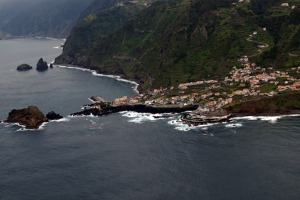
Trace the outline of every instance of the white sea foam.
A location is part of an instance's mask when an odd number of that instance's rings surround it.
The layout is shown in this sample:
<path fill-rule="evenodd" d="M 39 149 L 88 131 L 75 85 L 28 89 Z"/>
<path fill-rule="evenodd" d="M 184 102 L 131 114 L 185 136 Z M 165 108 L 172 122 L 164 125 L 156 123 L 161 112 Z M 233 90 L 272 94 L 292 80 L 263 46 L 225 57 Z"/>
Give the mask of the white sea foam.
<path fill-rule="evenodd" d="M 279 120 L 277 119 L 280 119 L 285 116 L 273 116 L 271 117 L 260 117 L 259 119 L 263 121 L 267 121 L 271 123 L 275 123 Z"/>
<path fill-rule="evenodd" d="M 67 118 L 94 118 L 99 116 L 96 116 L 91 113 L 90 115 L 68 115 Z"/>
<path fill-rule="evenodd" d="M 49 122 L 45 122 L 36 130 L 43 130 Z"/>
<path fill-rule="evenodd" d="M 17 126 L 21 126 L 21 128 L 17 130 L 18 132 L 29 131 L 39 131 L 44 130 L 45 126 L 50 122 L 46 122 L 42 123 L 42 125 L 39 125 L 41 126 L 37 129 L 29 129 L 24 126 L 20 125 Z"/>
<path fill-rule="evenodd" d="M 128 122 L 136 123 L 140 123 L 138 124 L 148 121 L 156 121 L 162 119 L 163 115 L 161 114 L 155 114 L 145 113 L 141 113 L 130 111 L 123 111 L 125 112 L 120 112 L 121 115 L 125 117 L 131 118 Z"/>
<path fill-rule="evenodd" d="M 244 126 L 240 123 L 236 123 L 232 124 L 226 124 L 225 127 L 228 128 L 233 128 L 240 127 Z"/>
<path fill-rule="evenodd" d="M 267 121 L 271 123 L 277 123 L 275 122 L 279 121 L 277 120 L 287 116 L 289 115 L 283 116 L 284 115 L 280 116 L 252 116 L 238 117 L 232 118 L 235 120 L 241 120 L 256 121 L 256 120 Z"/>
<path fill-rule="evenodd" d="M 166 122 L 170 125 L 174 126 L 176 130 L 183 131 L 187 131 L 199 129 L 203 130 L 207 130 L 210 126 L 216 125 L 215 123 L 213 124 L 206 124 L 194 126 L 191 126 L 182 122 L 178 116 L 171 113 L 163 114 L 162 114 L 140 113 L 131 111 L 121 111 L 120 114 L 124 117 L 130 118 L 130 120 L 128 120 L 128 122 L 141 124 L 141 123 L 146 122 L 152 122 L 160 120 L 166 119 L 165 115 L 167 115 L 168 122 Z"/>
<path fill-rule="evenodd" d="M 70 120 L 70 118 L 63 118 L 61 119 L 55 120 L 51 120 L 51 122 L 69 122 Z"/>
<path fill-rule="evenodd" d="M 10 127 L 17 126 L 23 128 L 25 128 L 25 126 L 18 123 L 9 123 L 3 122 L 4 125 L 5 123 L 5 127 Z"/>
<path fill-rule="evenodd" d="M 124 79 L 119 76 L 115 75 L 110 75 L 100 74 L 98 73 L 94 70 L 87 69 L 79 67 L 71 66 L 56 65 L 61 68 L 75 69 L 83 71 L 90 72 L 93 74 L 91 75 L 102 77 L 107 77 L 112 78 L 116 80 L 121 82 L 125 82 L 130 84 L 133 85 L 133 90 L 137 93 L 139 93 L 137 87 L 138 89 L 139 84 L 134 81 L 129 81 L 131 80 Z"/>
<path fill-rule="evenodd" d="M 42 39 L 53 40 L 57 41 L 55 40 L 63 40 L 65 39 L 54 38 L 48 37 L 37 36 L 34 38 L 38 39 Z"/>
<path fill-rule="evenodd" d="M 258 117 L 256 116 L 245 116 L 243 117 L 235 117 L 232 119 L 237 120 L 246 120 L 253 121 L 258 120 Z"/>
<path fill-rule="evenodd" d="M 52 48 L 59 49 L 63 47 L 60 46 L 57 46 L 55 47 Z"/>
<path fill-rule="evenodd" d="M 300 114 L 289 114 L 291 115 L 286 115 L 270 116 L 252 116 L 236 117 L 232 119 L 237 120 L 246 120 L 253 121 L 257 120 L 266 121 L 272 123 L 276 123 L 279 119 L 287 117 L 299 117 L 300 115 Z"/>
<path fill-rule="evenodd" d="M 216 124 L 206 124 L 194 126 L 191 126 L 182 122 L 180 119 L 181 118 L 176 118 L 178 119 L 175 119 L 168 121 L 169 126 L 170 125 L 175 126 L 175 129 L 181 131 L 185 131 L 196 130 L 200 129 L 203 130 L 207 130 L 209 126 L 212 126 Z"/>

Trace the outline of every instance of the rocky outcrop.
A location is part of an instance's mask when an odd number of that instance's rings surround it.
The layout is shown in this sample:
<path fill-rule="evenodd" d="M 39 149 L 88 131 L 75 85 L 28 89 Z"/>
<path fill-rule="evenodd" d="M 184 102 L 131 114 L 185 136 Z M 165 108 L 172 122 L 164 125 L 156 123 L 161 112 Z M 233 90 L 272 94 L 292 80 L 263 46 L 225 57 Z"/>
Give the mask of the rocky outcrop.
<path fill-rule="evenodd" d="M 196 111 L 189 113 L 183 114 L 181 118 L 182 122 L 189 125 L 195 125 L 195 126 L 204 124 L 213 123 L 228 122 L 232 116 L 232 114 L 227 111 L 223 109 L 213 110 L 208 110 L 200 108 L 199 110 L 199 107 Z"/>
<path fill-rule="evenodd" d="M 70 115 L 76 116 L 87 115 L 91 115 L 100 116 L 123 111 L 130 111 L 146 113 L 158 114 L 159 113 L 179 113 L 187 111 L 191 111 L 197 109 L 198 105 L 177 106 L 175 105 L 168 106 L 168 105 L 163 106 L 159 106 L 142 104 L 132 104 L 114 105 L 110 105 L 110 104 L 106 102 L 102 103 L 96 103 L 84 106 L 85 110 L 75 113 L 74 113 Z"/>
<path fill-rule="evenodd" d="M 45 61 L 41 58 L 40 58 L 36 66 L 36 70 L 39 71 L 44 71 L 48 70 L 48 65 L 46 61 Z"/>
<path fill-rule="evenodd" d="M 53 111 L 52 111 L 50 112 L 46 115 L 46 118 L 49 120 L 58 120 L 63 118 L 64 117 L 58 114 Z"/>
<path fill-rule="evenodd" d="M 6 121 L 4 122 L 11 123 L 19 123 L 20 125 L 24 125 L 26 128 L 31 129 L 36 129 L 40 127 L 43 123 L 48 121 L 47 119 L 41 111 L 35 106 L 28 106 L 27 108 L 16 110 L 18 109 L 14 109 L 10 112 L 8 117 Z"/>
<path fill-rule="evenodd" d="M 22 64 L 18 66 L 17 69 L 19 71 L 27 71 L 32 69 L 33 67 L 27 64 Z"/>

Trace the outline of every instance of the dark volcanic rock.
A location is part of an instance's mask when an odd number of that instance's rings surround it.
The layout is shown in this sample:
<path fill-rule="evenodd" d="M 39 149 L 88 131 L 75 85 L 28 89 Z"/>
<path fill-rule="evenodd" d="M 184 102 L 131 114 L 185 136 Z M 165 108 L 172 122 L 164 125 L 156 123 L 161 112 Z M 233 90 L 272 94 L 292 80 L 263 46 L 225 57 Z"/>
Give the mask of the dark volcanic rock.
<path fill-rule="evenodd" d="M 36 70 L 39 71 L 44 71 L 48 70 L 48 65 L 46 61 L 45 61 L 41 58 L 40 58 L 37 64 Z"/>
<path fill-rule="evenodd" d="M 58 114 L 53 111 L 52 111 L 50 112 L 46 115 L 46 118 L 49 120 L 58 120 L 63 118 L 64 117 Z"/>
<path fill-rule="evenodd" d="M 209 110 L 204 111 L 198 108 L 196 111 L 190 113 L 186 113 L 181 116 L 181 119 L 183 123 L 190 125 L 200 125 L 205 124 L 212 123 L 229 122 L 232 117 L 232 114 L 227 111 L 223 109 L 218 109 L 213 111 Z"/>
<path fill-rule="evenodd" d="M 196 110 L 198 107 L 198 105 L 190 105 L 181 107 L 179 106 L 155 106 L 143 104 L 135 104 L 131 105 L 127 104 L 121 105 L 112 106 L 108 104 L 104 103 L 93 103 L 95 104 L 86 105 L 84 110 L 76 113 L 70 114 L 74 116 L 88 115 L 92 115 L 90 114 L 97 116 L 105 115 L 118 112 L 125 111 L 130 111 L 146 113 L 158 114 L 159 113 L 180 113 L 182 112 Z"/>
<path fill-rule="evenodd" d="M 50 63 L 50 69 L 53 69 L 53 65 L 54 64 Z"/>
<path fill-rule="evenodd" d="M 86 109 L 82 111 L 71 114 L 73 116 L 85 116 L 89 115 L 100 116 L 104 115 L 109 114 L 108 112 L 104 112 L 99 109 L 95 108 L 89 108 L 91 109 Z"/>
<path fill-rule="evenodd" d="M 37 129 L 43 123 L 48 121 L 47 119 L 41 111 L 35 106 L 28 106 L 28 107 L 23 109 L 17 110 L 15 109 L 10 112 L 8 117 L 6 121 L 4 122 L 11 123 L 18 123 L 25 126 L 26 128 L 33 129 Z"/>
<path fill-rule="evenodd" d="M 19 71 L 27 71 L 32 69 L 33 67 L 27 64 L 22 64 L 18 66 L 17 69 Z"/>

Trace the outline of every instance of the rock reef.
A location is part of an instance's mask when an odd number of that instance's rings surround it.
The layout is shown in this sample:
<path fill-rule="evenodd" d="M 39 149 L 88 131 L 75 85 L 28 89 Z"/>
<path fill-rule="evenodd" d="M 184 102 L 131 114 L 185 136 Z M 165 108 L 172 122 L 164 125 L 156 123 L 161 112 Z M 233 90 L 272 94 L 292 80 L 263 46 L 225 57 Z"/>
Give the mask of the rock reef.
<path fill-rule="evenodd" d="M 22 64 L 18 66 L 17 69 L 19 71 L 27 71 L 32 69 L 33 67 L 27 64 Z"/>
<path fill-rule="evenodd" d="M 34 106 L 28 106 L 27 108 L 21 109 L 14 109 L 10 112 L 6 121 L 4 122 L 11 123 L 19 123 L 20 125 L 24 125 L 26 128 L 31 129 L 36 129 L 40 127 L 43 123 L 48 121 L 46 117 L 44 115 L 39 109 L 38 107 Z"/>
<path fill-rule="evenodd" d="M 201 108 L 199 110 L 199 107 L 196 111 L 182 115 L 181 119 L 183 122 L 184 123 L 190 125 L 200 125 L 204 124 L 213 123 L 228 122 L 232 116 L 232 114 L 223 109 L 211 110 L 205 110 Z"/>
<path fill-rule="evenodd" d="M 112 104 L 105 102 L 101 102 L 103 103 L 96 103 L 84 106 L 85 110 L 76 113 L 70 114 L 74 116 L 87 115 L 91 115 L 100 116 L 118 112 L 125 111 L 131 111 L 149 113 L 155 114 L 160 113 L 179 113 L 187 111 L 191 111 L 197 109 L 198 105 L 176 106 L 170 105 L 172 106 L 164 105 L 157 105 L 135 104 L 130 104 L 114 105 L 110 105 Z"/>

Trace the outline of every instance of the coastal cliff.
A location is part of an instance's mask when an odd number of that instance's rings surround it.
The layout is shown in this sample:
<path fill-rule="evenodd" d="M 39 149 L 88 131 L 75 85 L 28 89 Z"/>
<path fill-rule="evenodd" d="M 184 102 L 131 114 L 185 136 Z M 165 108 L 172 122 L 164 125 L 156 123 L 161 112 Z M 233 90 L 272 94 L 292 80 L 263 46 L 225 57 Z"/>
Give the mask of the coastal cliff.
<path fill-rule="evenodd" d="M 127 1 L 121 3 L 115 2 L 98 10 L 85 16 L 74 28 L 64 47 L 63 53 L 56 59 L 56 63 L 74 64 L 85 68 L 92 69 L 99 73 L 120 75 L 127 79 L 138 81 L 141 94 L 128 100 L 129 105 L 139 103 L 159 105 L 186 105 L 195 104 L 211 111 L 224 109 L 231 113 L 283 113 L 292 109 L 299 109 L 297 100 L 286 103 L 274 103 L 280 96 L 289 94 L 297 96 L 300 89 L 300 61 L 298 56 L 300 49 L 300 2 L 279 0 L 263 1 L 258 0 L 246 1 L 220 0 L 213 1 L 205 0 L 186 1 L 182 0 L 168 1 L 143 1 L 146 3 Z M 273 103 L 266 105 L 269 101 Z M 107 26 L 109 20 L 111 24 Z"/>
<path fill-rule="evenodd" d="M 220 0 L 214 1 L 204 0 L 188 1 L 178 0 L 176 1 L 159 1 L 144 5 L 139 2 L 135 3 L 114 4 L 107 8 L 101 8 L 97 12 L 89 14 L 75 26 L 66 42 L 62 55 L 56 59 L 56 63 L 73 64 L 94 69 L 105 74 L 117 74 L 132 80 L 138 80 L 140 84 L 139 91 L 146 91 L 161 87 L 175 86 L 181 83 L 213 78 L 217 79 L 226 77 L 230 71 L 235 66 L 239 67 L 244 62 L 256 63 L 262 67 L 272 66 L 276 69 L 285 69 L 299 66 L 299 57 L 294 57 L 289 55 L 298 55 L 300 50 L 299 40 L 300 27 L 298 18 L 300 3 L 280 0 L 264 1 L 254 0 L 250 2 L 246 1 Z M 280 5 L 285 2 L 290 4 L 286 7 Z"/>

